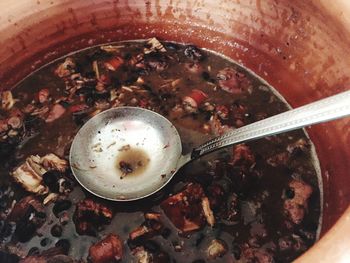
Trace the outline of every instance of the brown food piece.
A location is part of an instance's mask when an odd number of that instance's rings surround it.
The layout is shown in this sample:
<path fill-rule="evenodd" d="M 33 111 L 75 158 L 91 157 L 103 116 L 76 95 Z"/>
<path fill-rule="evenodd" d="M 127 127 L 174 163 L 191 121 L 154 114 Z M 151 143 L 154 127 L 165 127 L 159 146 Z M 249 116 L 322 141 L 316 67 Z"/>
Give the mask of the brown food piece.
<path fill-rule="evenodd" d="M 163 230 L 163 225 L 160 221 L 160 214 L 158 213 L 149 212 L 144 215 L 146 220 L 143 224 L 132 231 L 129 235 L 129 239 L 132 241 L 142 238 L 150 238 L 156 235 L 161 234 L 162 228 Z"/>
<path fill-rule="evenodd" d="M 40 90 L 37 95 L 38 100 L 40 103 L 44 103 L 48 100 L 50 93 L 50 92 L 48 88 L 44 88 Z"/>
<path fill-rule="evenodd" d="M 109 224 L 113 216 L 113 213 L 111 209 L 104 205 L 87 198 L 80 202 L 76 205 L 76 209 L 73 216 L 73 221 L 74 221 L 77 233 L 81 235 L 88 235 L 95 236 L 98 228 L 99 227 L 104 224 Z"/>
<path fill-rule="evenodd" d="M 221 88 L 226 91 L 233 94 L 240 94 L 244 91 L 242 86 L 241 84 L 245 77 L 243 74 L 238 72 L 232 68 L 225 68 L 221 70 L 220 70 L 217 75 L 218 83 Z"/>
<path fill-rule="evenodd" d="M 45 121 L 48 123 L 52 122 L 60 118 L 66 111 L 66 110 L 63 106 L 59 104 L 55 104 L 50 111 L 48 116 Z"/>
<path fill-rule="evenodd" d="M 249 168 L 255 164 L 255 157 L 253 153 L 249 147 L 247 145 L 243 144 L 240 144 L 233 147 L 233 155 L 231 163 L 235 166 L 239 166 L 245 168 Z"/>
<path fill-rule="evenodd" d="M 203 210 L 201 203 L 204 196 L 204 193 L 202 188 L 199 184 L 195 183 L 190 183 L 183 191 L 175 195 L 171 196 L 165 200 L 161 203 L 161 207 L 166 215 L 175 226 L 184 233 L 194 231 L 200 229 L 204 225 L 206 220 L 204 215 Z"/>
<path fill-rule="evenodd" d="M 287 152 L 281 152 L 283 153 L 279 153 L 273 156 L 272 156 L 266 160 L 268 164 L 274 167 L 287 165 L 288 162 L 290 158 L 290 154 Z"/>
<path fill-rule="evenodd" d="M 116 71 L 124 62 L 124 61 L 121 57 L 117 56 L 105 62 L 104 64 L 107 69 L 112 71 Z"/>
<path fill-rule="evenodd" d="M 67 77 L 74 73 L 75 71 L 75 67 L 76 67 L 75 63 L 72 58 L 68 58 L 70 57 L 66 58 L 64 62 L 59 65 L 55 71 L 55 73 L 58 77 L 62 78 Z"/>
<path fill-rule="evenodd" d="M 5 110 L 9 110 L 13 107 L 15 103 L 15 99 L 14 99 L 11 91 L 2 91 L 0 94 L 1 104 L 1 108 Z"/>
<path fill-rule="evenodd" d="M 226 106 L 222 105 L 217 105 L 215 108 L 216 114 L 223 120 L 227 120 L 229 116 L 229 110 Z"/>
<path fill-rule="evenodd" d="M 209 123 L 211 130 L 211 131 L 215 136 L 219 136 L 223 134 L 224 133 L 228 132 L 231 128 L 227 125 L 222 124 L 217 114 L 215 114 L 210 118 Z"/>
<path fill-rule="evenodd" d="M 308 201 L 313 191 L 312 187 L 301 180 L 294 180 L 289 183 L 289 186 L 290 190 L 294 192 L 294 197 L 290 199 L 286 199 L 284 202 L 284 207 L 285 213 L 291 221 L 295 224 L 300 224 L 304 218 L 306 211 L 307 213 L 308 207 Z"/>
<path fill-rule="evenodd" d="M 310 144 L 304 139 L 300 139 L 295 142 L 287 146 L 287 151 L 292 155 L 304 152 L 308 150 L 310 146 Z"/>
<path fill-rule="evenodd" d="M 89 259 L 90 259 L 92 263 L 109 263 L 116 262 L 122 259 L 123 253 L 123 246 L 122 242 L 118 236 L 114 234 L 109 234 L 108 236 L 93 245 L 89 248 Z"/>

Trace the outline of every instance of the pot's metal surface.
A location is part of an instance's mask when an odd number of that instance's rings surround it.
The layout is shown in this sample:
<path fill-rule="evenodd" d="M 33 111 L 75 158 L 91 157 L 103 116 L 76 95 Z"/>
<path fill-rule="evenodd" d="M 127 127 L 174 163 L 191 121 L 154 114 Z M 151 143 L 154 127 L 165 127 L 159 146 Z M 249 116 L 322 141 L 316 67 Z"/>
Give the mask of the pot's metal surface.
<path fill-rule="evenodd" d="M 197 1 L 143 1 L 139 0 L 107 1 L 88 0 L 16 1 L 2 0 L 0 4 L 0 78 L 1 82 L 0 89 L 8 89 L 27 74 L 48 62 L 68 52 L 103 42 L 140 38 L 144 39 L 154 36 L 173 41 L 188 42 L 220 52 L 238 61 L 263 77 L 283 95 L 293 107 L 299 106 L 350 88 L 350 5 L 348 0 L 319 0 L 305 1 L 271 0 L 241 1 L 215 0 Z M 335 223 L 350 204 L 350 178 L 348 174 L 350 167 L 350 148 L 345 146 L 350 144 L 350 124 L 348 120 L 342 120 L 329 124 L 318 125 L 308 131 L 316 147 L 321 164 L 324 189 L 324 209 L 322 234 L 326 233 Z M 334 261 L 349 260 L 350 253 L 343 233 L 350 231 L 350 210 L 327 236 L 334 243 L 319 242 L 332 246 L 321 249 L 320 258 L 325 261 Z M 313 249 L 304 255 L 313 255 Z"/>

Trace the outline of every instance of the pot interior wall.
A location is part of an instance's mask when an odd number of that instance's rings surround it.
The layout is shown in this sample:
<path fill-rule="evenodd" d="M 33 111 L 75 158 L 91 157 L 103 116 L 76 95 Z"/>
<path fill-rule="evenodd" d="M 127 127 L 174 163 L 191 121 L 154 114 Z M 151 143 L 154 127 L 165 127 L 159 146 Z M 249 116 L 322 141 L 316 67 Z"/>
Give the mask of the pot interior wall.
<path fill-rule="evenodd" d="M 298 106 L 350 88 L 350 61 L 345 54 L 350 54 L 350 40 L 343 37 L 346 32 L 339 22 L 311 1 L 246 1 L 171 1 L 85 1 L 53 0 L 51 1 L 2 1 L 0 10 L 7 10 L 1 12 L 0 23 L 1 46 L 0 55 L 0 69 L 1 89 L 8 89 L 28 74 L 46 63 L 71 51 L 97 44 L 121 40 L 147 38 L 154 36 L 164 40 L 191 43 L 225 54 L 256 72 L 281 92 L 292 106 Z M 324 211 L 322 233 L 326 232 L 335 222 L 348 206 L 350 198 L 349 177 L 350 164 L 346 161 L 350 158 L 350 148 L 345 146 L 350 144 L 349 119 L 316 126 L 308 130 L 315 144 L 321 164 L 324 192 Z"/>

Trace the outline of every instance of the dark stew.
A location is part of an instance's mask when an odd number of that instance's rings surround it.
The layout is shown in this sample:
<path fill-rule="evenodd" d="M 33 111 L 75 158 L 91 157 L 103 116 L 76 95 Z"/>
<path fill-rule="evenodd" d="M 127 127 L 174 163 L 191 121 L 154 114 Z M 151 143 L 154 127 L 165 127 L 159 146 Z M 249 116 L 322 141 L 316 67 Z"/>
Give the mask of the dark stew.
<path fill-rule="evenodd" d="M 295 131 L 235 146 L 207 156 L 187 166 L 160 192 L 144 200 L 127 203 L 108 202 L 91 195 L 76 182 L 70 171 L 68 160 L 70 145 L 77 131 L 91 117 L 107 109 L 126 105 L 146 108 L 157 112 L 168 118 L 180 132 L 185 152 L 217 135 L 287 110 L 288 106 L 267 84 L 246 69 L 219 55 L 193 46 L 153 40 L 114 43 L 82 50 L 55 61 L 30 75 L 13 89 L 1 92 L 0 127 L 0 262 L 174 262 L 290 262 L 310 247 L 316 240 L 319 227 L 321 193 L 312 145 L 303 130 Z"/>

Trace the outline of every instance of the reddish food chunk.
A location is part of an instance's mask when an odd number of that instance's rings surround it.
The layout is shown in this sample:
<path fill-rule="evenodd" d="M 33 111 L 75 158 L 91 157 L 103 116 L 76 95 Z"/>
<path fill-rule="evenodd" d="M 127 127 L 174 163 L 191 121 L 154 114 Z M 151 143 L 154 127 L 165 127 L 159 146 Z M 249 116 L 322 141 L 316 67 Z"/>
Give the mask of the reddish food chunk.
<path fill-rule="evenodd" d="M 117 56 L 105 62 L 104 64 L 106 68 L 112 71 L 116 71 L 124 62 L 124 61 L 121 57 Z"/>
<path fill-rule="evenodd" d="M 167 216 L 176 227 L 183 232 L 189 232 L 200 229 L 204 225 L 206 221 L 201 203 L 204 197 L 204 193 L 202 188 L 199 184 L 191 183 L 181 192 L 168 198 L 161 203 L 161 207 Z"/>
<path fill-rule="evenodd" d="M 73 221 L 74 221 L 77 233 L 81 235 L 89 235 L 94 236 L 99 227 L 105 224 L 109 224 L 113 216 L 111 209 L 104 205 L 96 202 L 91 199 L 86 199 L 76 204 L 76 209 L 73 216 Z"/>
<path fill-rule="evenodd" d="M 191 62 L 193 63 L 185 63 L 185 68 L 190 72 L 196 74 L 200 73 L 202 70 L 202 66 L 201 68 L 200 64 L 196 63 Z"/>
<path fill-rule="evenodd" d="M 223 120 L 227 120 L 229 116 L 229 110 L 226 106 L 222 105 L 219 105 L 215 107 L 215 110 L 218 116 Z"/>
<path fill-rule="evenodd" d="M 242 82 L 245 78 L 243 74 L 238 72 L 232 68 L 227 68 L 220 70 L 217 75 L 218 83 L 221 89 L 233 94 L 240 94 L 244 91 L 242 85 L 243 87 Z"/>
<path fill-rule="evenodd" d="M 247 145 L 243 144 L 240 144 L 233 147 L 233 153 L 232 162 L 231 160 L 232 165 L 237 166 L 244 167 L 248 168 L 255 164 L 255 157 L 251 150 Z"/>
<path fill-rule="evenodd" d="M 47 101 L 49 97 L 50 93 L 48 88 L 43 88 L 45 89 L 41 89 L 38 93 L 37 98 L 38 96 L 38 101 L 41 103 L 43 103 Z"/>
<path fill-rule="evenodd" d="M 183 103 L 184 109 L 188 112 L 192 113 L 197 111 L 199 106 L 208 98 L 208 95 L 202 91 L 197 89 L 193 89 L 190 94 L 184 97 L 183 99 Z"/>
<path fill-rule="evenodd" d="M 63 106 L 59 104 L 55 104 L 50 111 L 48 116 L 45 121 L 48 123 L 52 122 L 60 118 L 66 111 L 66 110 Z"/>
<path fill-rule="evenodd" d="M 116 262 L 122 259 L 123 253 L 123 246 L 122 242 L 118 236 L 114 234 L 109 234 L 108 236 L 93 245 L 89 248 L 89 259 L 90 259 L 92 263 L 107 263 Z"/>
<path fill-rule="evenodd" d="M 287 198 L 284 203 L 284 207 L 285 213 L 290 219 L 294 224 L 300 224 L 304 218 L 305 214 L 308 209 L 308 201 L 313 191 L 312 187 L 304 182 L 300 180 L 294 180 L 289 183 L 289 187 L 288 191 L 291 192 Z"/>
<path fill-rule="evenodd" d="M 69 107 L 69 111 L 74 114 L 75 113 L 83 112 L 84 111 L 88 109 L 89 107 L 85 104 L 76 104 L 78 105 L 73 105 Z"/>

